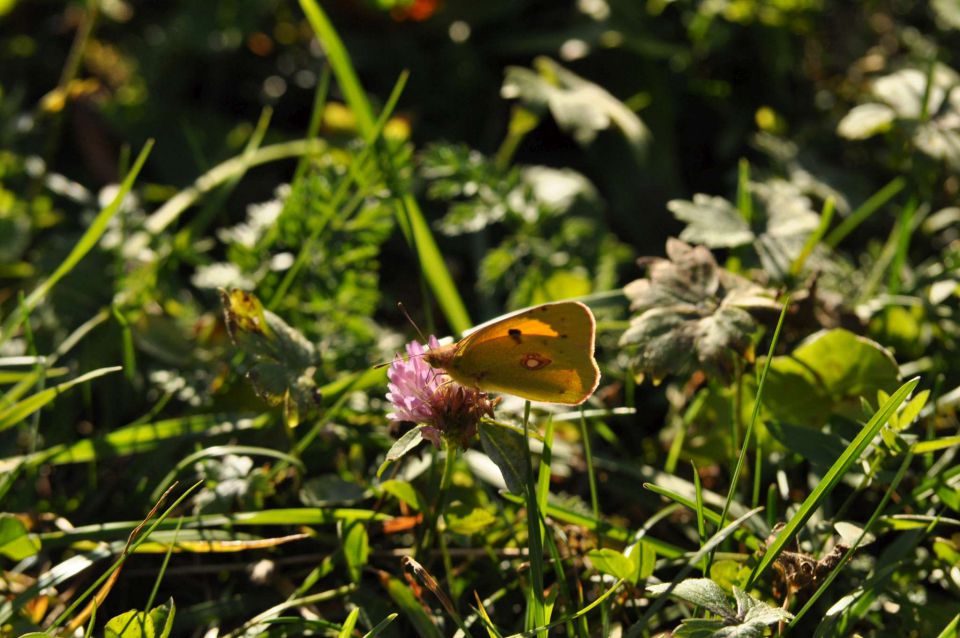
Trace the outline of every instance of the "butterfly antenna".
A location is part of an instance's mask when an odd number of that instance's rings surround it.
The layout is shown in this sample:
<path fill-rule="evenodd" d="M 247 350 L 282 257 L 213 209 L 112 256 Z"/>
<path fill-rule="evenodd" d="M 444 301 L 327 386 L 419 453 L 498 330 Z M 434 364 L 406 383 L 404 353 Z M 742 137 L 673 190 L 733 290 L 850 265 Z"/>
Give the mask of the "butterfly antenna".
<path fill-rule="evenodd" d="M 398 308 L 414 328 L 421 339 L 422 342 L 426 343 L 429 341 L 422 332 L 418 325 L 412 318 L 405 308 L 402 302 L 398 302 L 397 305 Z"/>

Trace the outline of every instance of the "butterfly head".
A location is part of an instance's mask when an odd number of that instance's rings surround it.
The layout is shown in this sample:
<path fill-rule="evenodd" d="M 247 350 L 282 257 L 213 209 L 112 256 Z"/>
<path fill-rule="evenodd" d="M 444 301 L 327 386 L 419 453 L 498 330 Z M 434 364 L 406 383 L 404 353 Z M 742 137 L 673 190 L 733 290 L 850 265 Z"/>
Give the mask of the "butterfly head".
<path fill-rule="evenodd" d="M 453 361 L 457 351 L 457 344 L 452 344 L 429 350 L 424 355 L 424 359 L 431 367 L 443 369 L 448 369 L 452 367 Z"/>

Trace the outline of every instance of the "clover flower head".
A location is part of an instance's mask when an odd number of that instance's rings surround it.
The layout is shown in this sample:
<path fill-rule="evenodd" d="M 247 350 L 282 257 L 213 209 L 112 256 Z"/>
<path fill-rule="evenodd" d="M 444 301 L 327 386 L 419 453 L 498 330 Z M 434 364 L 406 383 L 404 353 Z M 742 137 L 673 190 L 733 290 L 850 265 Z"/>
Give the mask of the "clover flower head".
<path fill-rule="evenodd" d="M 388 371 L 388 392 L 386 396 L 395 409 L 386 416 L 391 420 L 399 422 L 408 421 L 424 425 L 421 434 L 439 448 L 442 439 L 465 448 L 475 435 L 480 419 L 484 416 L 493 417 L 493 408 L 499 400 L 491 400 L 485 392 L 458 384 L 448 375 L 430 366 L 422 356 L 426 351 L 421 343 L 411 342 L 406 345 L 407 359 L 397 354 Z M 437 338 L 431 335 L 427 344 L 431 350 L 440 346 Z"/>

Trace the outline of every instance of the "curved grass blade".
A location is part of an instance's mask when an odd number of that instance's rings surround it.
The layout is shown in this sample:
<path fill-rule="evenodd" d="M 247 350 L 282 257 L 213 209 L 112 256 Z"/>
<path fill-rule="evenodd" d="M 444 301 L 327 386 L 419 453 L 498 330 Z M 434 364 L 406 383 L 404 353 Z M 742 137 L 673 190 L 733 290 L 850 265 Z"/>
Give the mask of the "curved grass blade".
<path fill-rule="evenodd" d="M 79 262 L 97 243 L 106 230 L 111 219 L 116 215 L 151 151 L 154 141 L 149 139 L 144 146 L 131 169 L 123 181 L 111 203 L 101 210 L 64 260 L 53 273 L 37 286 L 24 300 L 23 304 L 28 312 L 34 310 L 56 284 L 74 268 Z M 6 342 L 19 327 L 24 315 L 20 313 L 11 313 L 0 327 L 0 345 Z"/>
<path fill-rule="evenodd" d="M 171 439 L 201 435 L 213 436 L 264 427 L 271 420 L 269 415 L 260 415 L 254 419 L 253 415 L 224 413 L 192 416 L 131 425 L 111 432 L 101 437 L 77 441 L 71 444 L 61 444 L 27 455 L 12 457 L 0 460 L 0 472 L 5 472 L 22 463 L 31 467 L 46 463 L 56 465 L 78 463 L 122 457 L 150 451 Z"/>
<path fill-rule="evenodd" d="M 299 139 L 287 142 L 259 147 L 255 152 L 248 155 L 242 153 L 217 165 L 196 179 L 192 185 L 180 191 L 149 216 L 143 227 L 153 235 L 160 234 L 185 211 L 203 196 L 223 183 L 255 166 L 286 159 L 319 153 L 329 148 L 324 140 L 316 139 Z"/>
<path fill-rule="evenodd" d="M 416 199 L 408 192 L 395 192 L 398 221 L 410 233 L 408 238 L 417 253 L 422 274 L 431 288 L 452 329 L 458 333 L 469 329 L 471 322 L 461 297 Z M 359 131 L 366 139 L 374 131 L 375 123 L 372 107 L 360 83 L 346 48 L 326 14 L 315 0 L 300 0 L 300 6 L 325 50 L 344 97 L 356 118 Z M 398 185 L 392 156 L 382 145 L 378 145 L 381 150 L 381 162 L 394 189 Z"/>
<path fill-rule="evenodd" d="M 51 402 L 62 393 L 75 386 L 105 375 L 122 370 L 121 366 L 113 366 L 92 371 L 53 387 L 38 392 L 7 408 L 0 411 L 0 431 L 5 430 L 19 423 Z"/>
<path fill-rule="evenodd" d="M 300 459 L 289 454 L 269 448 L 237 445 L 226 445 L 224 446 L 215 446 L 202 449 L 189 455 L 180 461 L 160 482 L 151 494 L 151 500 L 156 500 L 176 478 L 177 474 L 185 468 L 190 466 L 198 460 L 206 458 L 226 456 L 231 454 L 265 456 L 282 460 L 298 468 L 301 472 L 305 471 L 305 466 Z"/>
<path fill-rule="evenodd" d="M 756 581 L 775 560 L 798 531 L 836 486 L 844 475 L 857 460 L 890 417 L 918 385 L 919 379 L 915 378 L 902 385 L 878 410 L 823 477 L 816 487 L 801 505 L 796 515 L 793 516 L 771 544 L 749 578 L 747 587 L 752 586 Z"/>

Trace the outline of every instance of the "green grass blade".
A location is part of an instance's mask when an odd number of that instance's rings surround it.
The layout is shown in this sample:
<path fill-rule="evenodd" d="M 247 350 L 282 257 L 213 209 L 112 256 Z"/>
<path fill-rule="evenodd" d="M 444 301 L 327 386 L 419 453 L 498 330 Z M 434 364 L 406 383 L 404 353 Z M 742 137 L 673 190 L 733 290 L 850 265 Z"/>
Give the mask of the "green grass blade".
<path fill-rule="evenodd" d="M 653 492 L 684 506 L 697 513 L 698 504 L 695 500 L 691 500 L 676 492 L 655 484 L 649 483 L 644 483 L 643 487 Z M 735 534 L 735 538 L 744 543 L 749 549 L 754 550 L 759 547 L 759 540 L 755 533 L 746 528 Z M 701 510 L 704 520 L 720 527 L 721 515 L 703 505 Z M 703 498 L 701 489 L 700 496 L 700 501 Z"/>
<path fill-rule="evenodd" d="M 38 392 L 15 404 L 0 411 L 0 431 L 10 428 L 48 404 L 60 394 L 73 387 L 99 377 L 121 370 L 121 366 L 114 366 L 94 370 L 73 379 Z"/>
<path fill-rule="evenodd" d="M 727 496 L 722 510 L 721 521 L 725 521 L 735 494 L 750 443 L 752 434 L 759 416 L 764 386 L 787 311 L 789 307 L 790 299 L 787 295 L 782 302 L 782 309 L 776 326 L 758 384 L 751 419 L 746 430 Z"/>
<path fill-rule="evenodd" d="M 713 553 L 724 541 L 738 530 L 743 522 L 760 512 L 763 508 L 756 508 L 749 511 L 734 521 L 728 526 L 721 529 L 696 552 L 689 558 L 684 566 L 672 579 L 671 586 L 661 593 L 637 624 L 642 627 L 648 626 L 655 613 L 666 603 L 673 588 L 685 578 L 698 564 L 705 557 Z"/>
<path fill-rule="evenodd" d="M 842 477 L 859 458 L 870 443 L 890 417 L 917 386 L 920 379 L 914 379 L 902 385 L 879 409 L 826 473 L 816 487 L 801 505 L 796 515 L 793 516 L 771 544 L 751 575 L 747 587 L 752 586 L 783 550 L 799 530 L 836 486 Z"/>
<path fill-rule="evenodd" d="M 363 638 L 374 638 L 380 634 L 397 618 L 398 614 L 396 613 L 391 613 L 385 617 L 382 621 L 372 628 L 371 631 L 364 635 Z"/>
<path fill-rule="evenodd" d="M 201 483 L 199 482 L 188 488 L 168 507 L 160 515 L 153 523 L 128 546 L 125 545 L 121 555 L 97 580 L 92 583 L 84 593 L 76 597 L 66 609 L 56 619 L 48 629 L 53 630 L 60 626 L 85 600 L 96 592 L 102 583 L 106 581 L 116 570 L 120 569 L 130 555 L 134 553 L 166 519 Z M 142 521 L 136 525 L 142 525 L 147 521 Z"/>
<path fill-rule="evenodd" d="M 352 64 L 348 52 L 333 25 L 318 3 L 313 0 L 300 0 L 300 6 L 323 47 L 348 105 L 357 119 L 357 125 L 362 134 L 367 135 L 374 127 L 373 111 Z"/>
<path fill-rule="evenodd" d="M 355 591 L 357 586 L 351 583 L 334 589 L 324 591 L 294 599 L 287 600 L 272 607 L 249 619 L 236 629 L 224 635 L 224 638 L 235 638 L 249 633 L 255 635 L 261 632 L 249 631 L 275 618 L 287 610 L 299 607 L 328 601 L 345 596 Z"/>
<path fill-rule="evenodd" d="M 106 230 L 110 221 L 118 212 L 122 203 L 131 189 L 153 146 L 153 140 L 148 140 L 131 169 L 124 179 L 111 203 L 101 210 L 61 264 L 25 298 L 24 304 L 28 312 L 34 310 L 56 284 L 74 268 L 98 242 Z M 23 318 L 20 313 L 11 313 L 0 328 L 0 345 L 6 342 L 18 328 Z"/>
<path fill-rule="evenodd" d="M 280 451 L 269 448 L 238 445 L 226 445 L 220 446 L 206 447 L 191 454 L 179 461 L 175 466 L 156 486 L 150 497 L 155 502 L 174 481 L 179 473 L 199 460 L 206 458 L 219 457 L 233 454 L 238 455 L 247 455 L 264 456 L 282 460 L 298 468 L 301 472 L 305 471 L 305 466 L 300 459 Z"/>
<path fill-rule="evenodd" d="M 596 599 L 575 613 L 564 617 L 544 625 L 536 627 L 530 630 L 510 635 L 506 638 L 530 638 L 537 635 L 545 635 L 549 629 L 571 622 L 587 614 L 610 597 L 623 583 L 624 579 L 618 579 L 612 586 Z"/>
<path fill-rule="evenodd" d="M 828 197 L 824 203 L 818 226 L 814 231 L 807 239 L 800 252 L 790 266 L 789 273 L 792 277 L 798 276 L 801 272 L 806 261 L 823 238 L 832 221 L 835 210 L 835 202 L 832 197 Z"/>
<path fill-rule="evenodd" d="M 169 419 L 127 426 L 94 439 L 85 439 L 69 444 L 57 445 L 30 455 L 6 458 L 0 461 L 0 471 L 5 471 L 17 463 L 25 462 L 29 467 L 44 463 L 56 465 L 78 463 L 122 457 L 154 450 L 163 443 L 174 438 L 204 435 L 211 436 L 264 427 L 271 420 L 269 415 L 260 415 L 228 413 L 217 413 Z"/>
<path fill-rule="evenodd" d="M 839 574 L 842 568 L 850 559 L 871 530 L 885 508 L 892 495 L 899 485 L 911 463 L 914 457 L 914 451 L 910 450 L 906 455 L 894 478 L 891 482 L 883 497 L 868 520 L 855 542 L 850 546 L 830 573 L 791 621 L 789 626 L 794 627 L 816 602 Z"/>
<path fill-rule="evenodd" d="M 533 626 L 538 627 L 546 624 L 546 611 L 544 591 L 543 546 L 542 536 L 543 532 L 540 521 L 540 512 L 538 504 L 537 484 L 534 479 L 533 466 L 529 448 L 526 444 L 525 466 L 526 472 L 525 489 L 528 535 L 528 547 L 531 578 L 530 586 L 531 590 L 528 600 L 528 613 L 533 622 Z M 526 400 L 525 405 L 523 422 L 525 439 L 529 442 L 529 424 L 531 408 L 531 402 Z"/>
<path fill-rule="evenodd" d="M 461 297 L 416 199 L 411 194 L 395 191 L 400 181 L 395 178 L 395 168 L 389 152 L 380 145 L 382 152 L 381 162 L 397 198 L 397 212 L 401 224 L 406 223 L 410 232 L 410 238 L 418 256 L 421 270 L 447 320 L 454 331 L 463 332 L 472 325 Z M 372 133 L 375 126 L 372 107 L 360 83 L 346 48 L 326 14 L 315 0 L 300 0 L 300 5 L 319 40 L 323 44 L 332 68 L 348 105 L 356 117 L 359 131 L 366 138 Z"/>
<path fill-rule="evenodd" d="M 833 249 L 854 230 L 880 208 L 887 203 L 907 185 L 906 178 L 899 176 L 892 180 L 869 198 L 840 223 L 825 239 L 825 244 Z"/>
<path fill-rule="evenodd" d="M 592 515 L 588 515 L 554 504 L 549 504 L 547 509 L 543 514 L 558 521 L 579 526 L 598 535 L 602 534 L 607 540 L 626 544 L 634 541 L 634 535 L 622 528 L 613 525 L 605 521 L 598 522 L 593 520 Z M 668 542 L 645 536 L 643 540 L 656 549 L 658 555 L 668 558 L 678 558 L 684 554 L 684 550 Z M 502 492 L 501 497 L 508 501 L 521 505 L 525 502 L 523 497 L 506 492 Z M 719 515 L 715 515 L 719 520 Z"/>
<path fill-rule="evenodd" d="M 202 197 L 225 182 L 255 166 L 291 158 L 320 153 L 328 148 L 325 140 L 315 139 L 299 139 L 261 147 L 250 155 L 240 154 L 215 166 L 196 179 L 192 185 L 180 191 L 148 217 L 144 225 L 145 229 L 152 234 L 159 235 L 185 211 Z"/>

